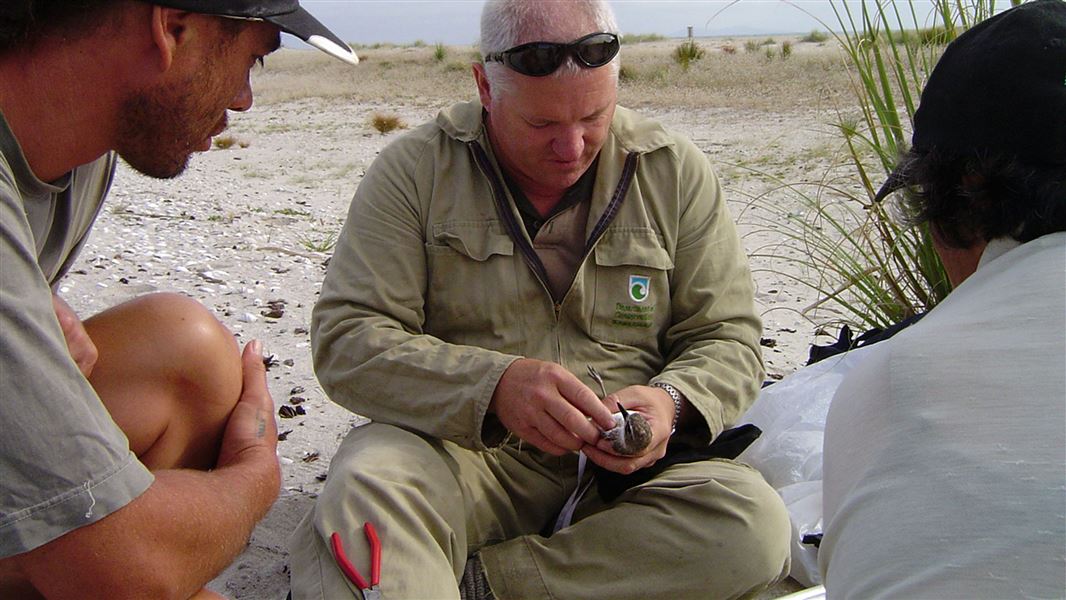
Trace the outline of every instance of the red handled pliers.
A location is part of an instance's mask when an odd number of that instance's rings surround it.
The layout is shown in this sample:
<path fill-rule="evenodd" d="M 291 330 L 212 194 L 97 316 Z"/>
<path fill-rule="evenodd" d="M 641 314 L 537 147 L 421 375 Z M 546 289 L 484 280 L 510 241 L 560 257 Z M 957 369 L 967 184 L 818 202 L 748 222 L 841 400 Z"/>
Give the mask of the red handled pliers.
<path fill-rule="evenodd" d="M 372 523 L 366 522 L 363 527 L 371 549 L 371 581 L 367 582 L 349 560 L 344 551 L 340 535 L 335 531 L 330 538 L 332 550 L 339 567 L 346 577 L 362 591 L 364 600 L 382 600 L 381 592 L 379 587 L 381 570 L 381 544 L 376 531 Z"/>

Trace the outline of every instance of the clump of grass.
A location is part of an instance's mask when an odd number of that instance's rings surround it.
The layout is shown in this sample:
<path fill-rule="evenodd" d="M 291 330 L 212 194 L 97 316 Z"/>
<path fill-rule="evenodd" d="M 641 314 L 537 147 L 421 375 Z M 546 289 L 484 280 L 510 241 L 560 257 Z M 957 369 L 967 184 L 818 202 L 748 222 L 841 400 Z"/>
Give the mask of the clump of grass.
<path fill-rule="evenodd" d="M 765 46 L 777 44 L 773 37 L 770 37 L 765 39 L 760 43 L 760 45 Z"/>
<path fill-rule="evenodd" d="M 250 142 L 245 141 L 231 135 L 227 135 L 225 136 L 221 136 L 214 138 L 214 146 L 219 149 L 228 149 L 236 145 L 242 148 L 246 148 L 250 146 Z"/>
<path fill-rule="evenodd" d="M 705 49 L 701 47 L 698 43 L 693 40 L 689 40 L 682 43 L 675 48 L 673 55 L 674 61 L 684 69 L 688 69 L 691 63 L 704 57 L 705 53 Z"/>
<path fill-rule="evenodd" d="M 437 63 L 442 62 L 445 60 L 447 53 L 446 47 L 441 43 L 436 43 L 434 49 L 434 58 Z"/>
<path fill-rule="evenodd" d="M 273 211 L 275 215 L 276 214 L 285 216 L 300 217 L 308 217 L 312 215 L 309 212 L 289 207 L 281 209 L 277 209 Z"/>
<path fill-rule="evenodd" d="M 767 60 L 772 61 L 776 55 L 776 50 L 774 46 L 766 46 L 764 50 L 764 55 Z"/>
<path fill-rule="evenodd" d="M 403 120 L 398 115 L 375 112 L 371 115 L 370 122 L 371 126 L 381 134 L 386 134 L 398 129 L 403 129 L 407 127 Z"/>
<path fill-rule="evenodd" d="M 786 40 L 781 43 L 781 55 L 783 59 L 788 59 L 792 55 L 793 49 L 793 45 L 791 41 Z"/>
<path fill-rule="evenodd" d="M 829 38 L 828 34 L 816 29 L 815 29 L 799 40 L 802 42 L 813 43 L 821 43 L 827 41 Z"/>
<path fill-rule="evenodd" d="M 760 46 L 759 42 L 755 40 L 746 40 L 744 46 L 745 52 L 750 53 L 757 52 Z"/>
<path fill-rule="evenodd" d="M 632 67 L 626 64 L 622 64 L 619 68 L 618 77 L 620 82 L 627 82 L 636 80 L 638 77 L 637 71 Z"/>
<path fill-rule="evenodd" d="M 336 244 L 339 236 L 339 232 L 334 231 L 323 233 L 317 231 L 310 234 L 301 235 L 297 241 L 302 246 L 308 250 L 315 252 L 327 253 L 332 251 Z"/>
<path fill-rule="evenodd" d="M 917 36 L 920 44 L 928 46 L 940 46 L 945 45 L 955 38 L 954 32 L 943 26 L 933 26 L 935 27 L 917 29 Z"/>

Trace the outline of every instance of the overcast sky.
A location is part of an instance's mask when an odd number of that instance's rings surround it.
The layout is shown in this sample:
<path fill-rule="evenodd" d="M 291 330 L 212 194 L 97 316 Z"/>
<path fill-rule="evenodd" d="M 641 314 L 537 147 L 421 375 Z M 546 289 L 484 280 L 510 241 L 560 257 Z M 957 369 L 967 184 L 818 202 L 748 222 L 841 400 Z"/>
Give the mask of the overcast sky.
<path fill-rule="evenodd" d="M 688 26 L 692 26 L 695 36 L 755 35 L 806 32 L 816 29 L 839 28 L 829 0 L 742 0 L 735 2 L 728 0 L 612 0 L 621 31 L 630 34 L 655 33 L 670 37 L 685 37 Z M 346 41 L 361 44 L 384 42 L 403 44 L 420 40 L 428 44 L 471 45 L 477 41 L 482 0 L 302 0 L 301 4 Z M 927 0 L 917 0 L 918 6 L 928 6 Z M 999 0 L 1006 6 L 1009 0 Z M 819 23 L 815 16 L 826 24 Z"/>

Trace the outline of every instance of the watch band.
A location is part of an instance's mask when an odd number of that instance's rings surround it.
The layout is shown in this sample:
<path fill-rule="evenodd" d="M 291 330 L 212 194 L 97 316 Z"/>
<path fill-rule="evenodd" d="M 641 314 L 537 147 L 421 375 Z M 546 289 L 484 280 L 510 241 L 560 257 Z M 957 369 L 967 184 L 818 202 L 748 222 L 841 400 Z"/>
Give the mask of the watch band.
<path fill-rule="evenodd" d="M 671 430 L 671 435 L 676 431 L 677 425 L 680 417 L 682 405 L 682 395 L 675 387 L 668 383 L 662 382 L 656 382 L 651 385 L 653 386 L 662 389 L 668 394 L 673 401 L 675 410 L 673 422 Z"/>

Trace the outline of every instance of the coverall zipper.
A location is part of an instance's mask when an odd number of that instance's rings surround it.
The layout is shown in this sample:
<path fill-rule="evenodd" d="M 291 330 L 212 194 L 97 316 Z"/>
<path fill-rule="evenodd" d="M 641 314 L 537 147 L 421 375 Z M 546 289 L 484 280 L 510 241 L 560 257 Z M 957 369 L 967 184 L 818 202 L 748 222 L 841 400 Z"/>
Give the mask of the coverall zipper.
<path fill-rule="evenodd" d="M 550 297 L 551 294 L 545 267 L 531 244 L 523 233 L 522 227 L 507 203 L 507 197 L 502 183 L 496 175 L 488 158 L 478 142 L 472 140 L 468 144 L 479 168 L 490 183 L 498 212 L 512 239 L 518 246 L 523 258 Z M 639 155 L 634 152 L 627 155 L 620 180 L 604 212 L 596 224 L 586 244 L 582 264 L 617 213 L 627 193 L 634 176 Z M 555 302 L 553 297 L 554 318 L 558 321 L 561 310 L 562 300 Z"/>

